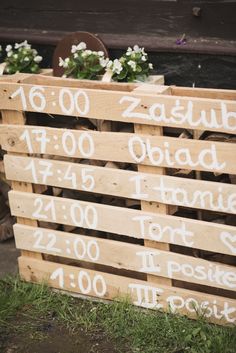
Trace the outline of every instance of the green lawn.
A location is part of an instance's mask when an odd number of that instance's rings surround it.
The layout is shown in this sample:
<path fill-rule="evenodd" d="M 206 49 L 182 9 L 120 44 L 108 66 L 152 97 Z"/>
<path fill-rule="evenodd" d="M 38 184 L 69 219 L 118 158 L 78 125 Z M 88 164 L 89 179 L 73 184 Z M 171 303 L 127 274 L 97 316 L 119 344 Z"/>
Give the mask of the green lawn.
<path fill-rule="evenodd" d="M 117 301 L 107 304 L 78 299 L 52 291 L 47 286 L 30 284 L 22 282 L 16 276 L 0 280 L 0 349 L 1 347 L 1 338 L 7 337 L 10 332 L 18 333 L 27 332 L 28 337 L 36 340 L 45 339 L 45 335 L 40 334 L 37 330 L 39 321 L 47 322 L 56 321 L 58 325 L 63 326 L 73 335 L 81 329 L 88 333 L 99 332 L 113 342 L 116 347 L 115 352 L 166 353 L 236 353 L 236 328 L 218 326 L 206 323 L 202 320 L 194 321 L 181 316 L 152 311 L 142 310 L 133 306 L 127 301 Z M 66 348 L 60 352 L 67 353 Z M 94 350 L 90 352 L 99 352 Z"/>

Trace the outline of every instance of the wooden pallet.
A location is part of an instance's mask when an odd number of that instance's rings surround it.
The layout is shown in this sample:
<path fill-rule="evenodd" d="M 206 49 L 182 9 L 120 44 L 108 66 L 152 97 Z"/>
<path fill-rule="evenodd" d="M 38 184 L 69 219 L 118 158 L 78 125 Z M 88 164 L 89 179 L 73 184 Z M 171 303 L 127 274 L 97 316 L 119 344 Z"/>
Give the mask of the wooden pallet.
<path fill-rule="evenodd" d="M 197 210 L 222 215 L 236 215 L 236 186 L 230 183 L 205 180 L 199 178 L 186 178 L 167 175 L 168 170 L 182 169 L 213 174 L 236 174 L 236 144 L 232 143 L 173 137 L 176 130 L 210 131 L 231 134 L 235 134 L 236 91 L 182 88 L 174 87 L 81 81 L 36 75 L 24 75 L 8 81 L 0 80 L 0 108 L 4 122 L 0 127 L 0 141 L 2 148 L 8 152 L 4 159 L 6 175 L 12 182 L 12 191 L 8 194 L 12 213 L 18 219 L 14 228 L 16 246 L 23 251 L 18 263 L 21 277 L 27 281 L 36 282 L 47 281 L 50 286 L 72 292 L 103 299 L 111 299 L 129 295 L 134 304 L 142 307 L 177 312 L 195 318 L 199 315 L 205 315 L 209 321 L 221 324 L 236 324 L 236 311 L 235 226 L 197 219 Z M 61 114 L 68 122 L 71 116 L 84 120 L 117 122 L 133 127 L 133 132 L 115 131 L 99 131 L 84 129 L 68 129 L 56 125 Z M 35 192 L 35 185 L 47 186 L 64 190 L 70 198 Z M 41 113 L 37 127 L 26 123 L 24 111 Z M 203 253 L 222 256 L 222 261 L 205 260 Z M 52 117 L 54 127 L 45 126 L 44 120 L 47 113 Z M 187 216 L 175 215 L 176 207 L 188 211 Z M 120 199 L 120 205 L 112 205 L 112 198 Z M 173 132 L 166 135 L 166 128 Z"/>

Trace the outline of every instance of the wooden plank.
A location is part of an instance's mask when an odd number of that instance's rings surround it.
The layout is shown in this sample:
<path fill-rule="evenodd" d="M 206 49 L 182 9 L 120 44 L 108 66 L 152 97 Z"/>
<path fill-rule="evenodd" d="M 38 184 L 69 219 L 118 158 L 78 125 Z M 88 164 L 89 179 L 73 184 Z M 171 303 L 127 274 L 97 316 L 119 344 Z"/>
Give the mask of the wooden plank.
<path fill-rule="evenodd" d="M 43 221 L 69 225 L 85 228 L 95 229 L 99 231 L 114 233 L 130 237 L 150 240 L 179 245 L 192 248 L 197 248 L 214 252 L 218 252 L 223 254 L 236 255 L 236 227 L 216 223 L 206 222 L 181 217 L 171 216 L 113 206 L 74 200 L 63 198 L 12 191 L 9 194 L 9 198 L 12 214 L 19 217 L 26 217 L 32 219 L 36 219 Z"/>
<path fill-rule="evenodd" d="M 2 120 L 3 124 L 10 124 L 21 125 L 25 124 L 25 117 L 23 112 L 19 111 L 11 111 L 1 110 Z M 13 190 L 32 193 L 33 189 L 32 184 L 13 181 L 11 185 Z M 24 218 L 25 217 L 17 217 L 17 222 L 21 224 L 31 225 L 32 226 L 37 226 L 37 221 Z M 42 255 L 38 253 L 28 251 L 24 251 L 23 250 L 22 255 L 34 258 L 42 259 Z"/>
<path fill-rule="evenodd" d="M 163 134 L 163 128 L 158 126 L 153 126 L 134 124 L 134 129 L 135 133 L 147 135 L 153 135 L 155 139 L 160 138 Z M 155 212 L 159 214 L 169 214 L 168 205 L 164 203 L 157 203 L 149 202 L 145 200 L 141 200 L 141 210 L 148 212 Z M 139 172 L 149 173 L 155 175 L 165 175 L 165 169 L 160 167 L 148 166 L 140 165 L 139 163 L 138 168 Z M 168 251 L 171 249 L 168 243 L 155 242 L 148 240 L 144 240 L 144 246 L 149 247 L 156 249 L 160 249 Z M 156 278 L 150 273 L 147 277 L 147 281 L 172 286 L 172 280 L 160 277 Z M 157 94 L 169 94 L 171 93 L 169 88 L 162 87 L 160 86 L 156 86 L 153 91 Z M 141 85 L 137 89 L 136 87 L 135 92 L 140 93 L 145 93 L 146 88 Z M 150 89 L 149 93 L 152 91 Z"/>
<path fill-rule="evenodd" d="M 129 133 L 88 131 L 50 128 L 37 126 L 17 127 L 10 125 L 0 125 L 0 142 L 5 150 L 12 152 L 23 153 L 31 153 L 50 154 L 60 156 L 96 159 L 107 161 L 113 161 L 172 168 L 178 168 L 192 170 L 199 170 L 222 173 L 236 174 L 236 164 L 234 163 L 236 151 L 236 143 L 231 143 L 208 141 L 202 141 L 161 136 L 157 138 L 154 134 L 154 127 L 151 127 L 149 133 L 143 127 L 141 132 L 135 134 Z"/>
<path fill-rule="evenodd" d="M 197 0 L 195 1 L 183 0 L 179 3 L 175 0 L 156 0 L 154 3 L 150 0 L 145 1 L 137 0 L 134 6 L 133 0 L 121 0 L 119 3 L 102 0 L 98 4 L 91 0 L 81 4 L 74 0 L 71 0 L 66 3 L 61 0 L 57 1 L 57 8 L 54 3 L 43 0 L 39 3 L 32 2 L 28 0 L 21 2 L 16 2 L 12 0 L 3 0 L 1 8 L 3 18 L 2 21 L 2 26 L 6 28 L 14 28 L 17 24 L 25 33 L 26 23 L 24 22 L 25 8 L 29 17 L 27 36 L 37 30 L 42 37 L 54 30 L 73 32 L 81 29 L 95 33 L 125 35 L 137 34 L 137 43 L 140 33 L 147 36 L 162 37 L 176 36 L 177 33 L 188 33 L 188 38 L 192 39 L 198 37 L 202 38 L 209 37 L 215 40 L 224 39 L 230 41 L 234 40 L 233 32 L 234 30 L 234 15 L 236 8 L 234 1 L 230 0 Z M 200 18 L 192 17 L 192 6 L 201 7 L 203 13 Z M 124 49 L 130 44 L 127 42 L 123 43 L 119 41 L 120 49 Z M 153 43 L 153 44 L 158 52 L 159 43 Z M 60 14 L 64 16 L 62 22 Z M 139 23 L 142 23 L 142 28 L 140 29 Z M 6 33 L 2 32 L 3 39 Z M 135 22 L 131 21 L 135 17 Z M 188 45 L 195 44 L 190 42 Z M 45 28 L 47 32 L 42 31 Z M 71 10 L 73 7 L 73 14 Z"/>
<path fill-rule="evenodd" d="M 91 80 L 79 80 L 71 78 L 54 77 L 50 77 L 38 74 L 36 75 L 28 74 L 24 79 L 19 82 L 20 83 L 37 85 L 50 86 L 77 88 L 89 88 L 93 87 L 94 89 L 107 90 L 122 91 L 127 92 L 132 90 L 137 84 L 131 83 L 106 82 L 94 80 L 92 83 Z"/>
<path fill-rule="evenodd" d="M 51 68 L 45 68 L 40 70 L 40 74 L 44 76 L 53 76 L 53 69 Z"/>
<path fill-rule="evenodd" d="M 52 186 L 98 193 L 134 199 L 160 203 L 215 211 L 236 214 L 236 185 L 198 180 L 181 178 L 169 176 L 155 174 L 138 172 L 93 166 L 83 164 L 37 158 L 10 156 L 5 156 L 5 170 L 7 179 L 11 180 L 27 182 L 44 185 L 46 184 Z M 154 166 L 149 168 L 157 169 Z"/>
<path fill-rule="evenodd" d="M 10 75 L 4 75 L 0 76 L 0 81 L 2 82 L 6 82 L 19 83 L 24 82 L 25 78 L 26 80 L 30 77 L 28 76 L 33 77 L 34 75 L 26 73 L 18 73 L 20 72 Z"/>
<path fill-rule="evenodd" d="M 200 136 L 201 136 L 202 132 L 197 130 L 193 130 L 192 135 L 193 133 L 193 137 L 195 140 L 199 140 Z M 197 213 L 197 219 L 202 220 L 203 218 L 203 210 L 198 210 Z M 201 172 L 202 171 L 196 171 L 195 174 L 195 179 L 200 180 L 202 179 Z"/>
<path fill-rule="evenodd" d="M 185 255 L 178 254 L 173 252 L 158 250 L 142 246 L 110 240 L 51 230 L 47 229 L 15 225 L 14 231 L 17 248 L 32 251 L 39 251 L 43 253 L 78 260 L 84 261 L 96 264 L 100 264 L 118 269 L 124 269 L 148 274 L 153 276 L 154 282 L 161 284 L 161 282 L 155 281 L 159 276 L 167 278 L 179 280 L 234 291 L 236 288 L 236 268 L 232 266 L 228 266 Z"/>
<path fill-rule="evenodd" d="M 146 94 L 141 94 L 130 92 L 107 91 L 98 89 L 55 87 L 57 86 L 42 86 L 26 84 L 18 84 L 0 81 L 0 91 L 1 109 L 23 110 L 48 113 L 53 114 L 62 114 L 70 116 L 83 116 L 88 118 L 136 123 L 141 124 L 195 129 L 217 131 L 232 133 L 236 131 L 235 117 L 236 113 L 236 103 L 229 100 L 220 100 L 203 98 Z"/>
<path fill-rule="evenodd" d="M 236 90 L 218 89 L 200 88 L 194 87 L 196 88 L 187 87 L 183 87 L 171 86 L 171 89 L 172 95 L 179 95 L 187 97 L 211 98 L 213 99 L 234 100 L 236 99 Z"/>
<path fill-rule="evenodd" d="M 160 36 L 153 36 L 153 31 L 151 35 L 140 34 L 140 27 L 134 35 L 125 33 L 126 34 L 99 33 L 99 37 L 106 45 L 110 49 L 122 49 L 126 50 L 128 46 L 132 46 L 138 43 L 140 47 L 144 46 L 146 50 L 150 51 L 167 53 L 167 59 L 170 52 L 175 53 L 180 65 L 175 61 L 181 75 L 175 83 L 189 82 L 189 76 L 192 72 L 191 60 L 193 64 L 196 59 L 199 63 L 199 54 L 211 54 L 207 61 L 202 57 L 205 67 L 210 74 L 208 76 L 207 84 L 212 87 L 217 85 L 217 77 L 224 80 L 226 86 L 234 88 L 231 78 L 234 74 L 234 69 L 233 64 L 230 68 L 223 56 L 230 55 L 232 60 L 232 55 L 236 55 L 235 40 L 216 39 L 214 31 L 214 38 L 205 38 L 202 40 L 201 36 L 197 36 L 194 40 L 188 42 L 188 45 L 176 45 L 176 33 L 190 33 L 182 30 L 175 32 L 174 36 L 170 37 L 163 36 L 163 32 Z M 0 26 L 0 37 L 4 42 L 13 41 L 24 41 L 27 33 L 27 38 L 30 43 L 35 43 L 56 46 L 63 37 L 71 33 L 66 28 L 66 31 L 50 30 L 45 31 L 33 29 L 15 27 L 11 28 L 8 26 L 6 27 Z M 191 56 L 192 58 L 188 60 L 187 71 L 184 57 L 184 53 L 197 53 L 197 57 Z M 218 65 L 212 68 L 215 58 L 214 54 L 218 55 L 218 59 L 223 68 L 219 73 Z M 204 74 L 202 72 L 200 84 L 204 86 Z M 156 59 L 156 66 L 160 65 L 160 54 Z M 93 22 L 93 28 L 87 30 L 98 33 L 94 29 L 94 20 Z M 224 77 L 229 72 L 233 73 L 231 77 Z M 163 63 L 166 65 L 166 57 L 164 53 Z M 209 24 L 207 20 L 206 21 L 209 29 Z M 77 26 L 74 31 L 78 30 Z M 176 52 L 181 53 L 179 56 Z M 235 0 L 227 0 L 231 2 Z M 97 23 L 101 22 L 101 18 Z M 82 25 L 81 28 L 86 29 Z M 216 26 L 212 26 L 213 30 Z M 230 33 L 234 33 L 233 29 Z M 181 13 L 181 18 L 184 16 Z M 105 22 L 107 21 L 106 17 Z"/>
<path fill-rule="evenodd" d="M 36 74 L 38 75 L 27 74 L 29 75 L 20 81 L 23 83 L 42 85 L 53 86 L 81 88 L 90 88 L 106 90 L 125 91 L 132 91 L 136 87 L 140 85 L 139 83 L 132 82 L 126 83 L 128 82 L 108 82 L 93 80 L 94 81 L 88 80 L 81 80 L 70 78 L 53 77 L 48 77 L 45 79 L 44 75 Z M 147 84 L 153 84 L 164 85 L 164 75 L 150 75 L 147 81 Z"/>
<path fill-rule="evenodd" d="M 66 35 L 74 31 L 83 30 L 98 34 L 107 47 L 125 50 L 129 46 L 137 43 L 141 46 L 156 53 L 163 51 L 167 53 L 175 51 L 176 57 L 178 52 L 194 52 L 198 54 L 195 60 L 199 62 L 199 53 L 220 54 L 224 57 L 227 53 L 235 56 L 235 38 L 234 34 L 235 28 L 234 15 L 236 11 L 236 5 L 234 0 L 201 0 L 196 1 L 182 0 L 160 0 L 150 1 L 137 0 L 121 1 L 117 2 L 104 0 L 97 3 L 92 0 L 82 3 L 72 0 L 66 2 L 58 1 L 56 8 L 54 3 L 44 1 L 37 4 L 28 0 L 19 2 L 3 0 L 1 4 L 1 29 L 0 34 L 2 42 L 22 41 L 27 37 L 30 43 L 35 43 L 54 46 Z M 187 45 L 175 45 L 178 34 L 186 33 L 188 40 Z M 202 11 L 201 17 L 192 16 L 192 6 L 200 7 Z M 188 56 L 184 62 L 186 68 L 190 60 Z M 26 8 L 27 10 L 27 25 L 24 20 Z M 226 62 L 230 68 L 232 62 L 230 58 Z M 209 63 L 207 59 L 204 68 Z M 60 15 L 63 14 L 63 22 Z M 182 76 L 184 72 L 180 71 Z"/>
<path fill-rule="evenodd" d="M 190 317 L 195 318 L 199 315 L 205 314 L 208 320 L 220 324 L 234 324 L 236 320 L 236 301 L 231 299 L 206 294 L 168 286 L 156 284 L 120 276 L 60 264 L 56 263 L 21 257 L 19 258 L 20 274 L 23 279 L 34 283 L 45 282 L 52 287 L 103 299 L 115 299 L 130 296 L 133 304 L 147 308 L 176 312 L 186 314 Z"/>

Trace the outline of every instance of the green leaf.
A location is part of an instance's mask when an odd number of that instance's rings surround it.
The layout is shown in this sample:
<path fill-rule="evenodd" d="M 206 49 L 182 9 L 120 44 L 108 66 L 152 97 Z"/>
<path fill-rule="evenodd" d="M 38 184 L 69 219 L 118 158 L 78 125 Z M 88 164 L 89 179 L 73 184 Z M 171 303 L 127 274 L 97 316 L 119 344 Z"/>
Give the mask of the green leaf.
<path fill-rule="evenodd" d="M 103 71 L 103 69 L 100 65 L 96 65 L 94 66 L 89 68 L 90 70 L 90 71 L 98 73 L 99 72 Z"/>
<path fill-rule="evenodd" d="M 142 69 L 141 66 L 137 65 L 136 68 L 136 72 L 140 73 L 141 71 L 142 73 Z"/>
<path fill-rule="evenodd" d="M 119 75 L 117 75 L 118 80 L 123 80 L 125 78 L 127 74 L 127 70 L 124 68 Z"/>
<path fill-rule="evenodd" d="M 185 339 L 186 342 L 190 342 L 192 339 L 192 335 L 190 334 L 186 336 Z"/>

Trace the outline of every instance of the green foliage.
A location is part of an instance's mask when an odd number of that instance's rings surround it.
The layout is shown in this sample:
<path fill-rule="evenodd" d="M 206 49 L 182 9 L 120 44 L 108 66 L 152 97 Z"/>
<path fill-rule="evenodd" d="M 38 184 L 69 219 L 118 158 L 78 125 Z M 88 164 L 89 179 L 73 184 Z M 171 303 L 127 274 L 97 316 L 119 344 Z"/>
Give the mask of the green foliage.
<path fill-rule="evenodd" d="M 59 66 L 65 68 L 63 77 L 69 77 L 79 79 L 88 79 L 92 80 L 96 79 L 98 75 L 104 74 L 104 69 L 108 60 L 104 59 L 104 53 L 101 51 L 97 52 L 89 50 L 86 50 L 86 45 L 83 41 L 77 45 L 73 45 L 71 51 L 71 56 L 65 59 L 59 58 Z"/>
<path fill-rule="evenodd" d="M 142 310 L 131 305 L 128 300 L 121 300 L 108 305 L 98 304 L 92 308 L 92 313 L 90 322 L 94 322 L 101 327 L 113 337 L 119 340 L 126 340 L 131 348 L 132 352 L 149 353 L 235 353 L 236 341 L 236 328 L 222 327 L 210 324 L 202 320 L 195 321 L 178 315 L 168 314 L 152 311 Z"/>
<path fill-rule="evenodd" d="M 5 73 L 9 74 L 13 74 L 18 72 L 27 73 L 37 73 L 40 71 L 39 64 L 42 60 L 42 57 L 38 55 L 38 52 L 34 49 L 31 48 L 31 44 L 30 46 L 26 41 L 23 42 L 18 44 L 18 43 L 15 44 L 14 49 L 11 45 L 7 45 L 5 50 L 6 50 L 7 55 L 4 61 L 5 61 L 6 65 L 5 69 Z"/>
<path fill-rule="evenodd" d="M 111 67 L 113 73 L 112 77 L 114 81 L 125 82 L 136 82 L 145 81 L 150 74 L 150 70 L 153 68 L 152 64 L 148 62 L 148 56 L 144 49 L 139 47 L 138 45 L 134 45 L 133 49 L 129 47 L 124 55 L 118 60 L 116 59 L 113 63 Z"/>
<path fill-rule="evenodd" d="M 59 66 L 64 67 L 64 77 L 70 77 L 80 79 L 98 79 L 98 76 L 104 74 L 105 71 L 109 71 L 111 76 L 114 81 L 124 82 L 145 81 L 149 75 L 152 68 L 152 64 L 148 62 L 148 55 L 145 53 L 144 48 L 140 48 L 136 44 L 133 48 L 128 48 L 125 54 L 120 58 L 113 61 L 104 57 L 104 53 L 101 51 L 97 52 L 86 49 L 86 44 L 82 42 L 77 45 L 73 45 L 71 51 L 71 56 L 64 59 L 59 58 Z"/>
<path fill-rule="evenodd" d="M 44 320 L 57 319 L 60 324 L 67 325 L 70 330 L 74 332 L 82 328 L 91 331 L 105 331 L 109 336 L 117 341 L 120 352 L 148 353 L 236 353 L 236 328 L 219 326 L 210 324 L 201 319 L 194 321 L 181 316 L 153 311 L 143 310 L 130 304 L 129 299 L 121 299 L 108 304 L 100 303 L 76 299 L 60 293 L 51 291 L 46 285 L 34 285 L 22 282 L 17 278 L 7 278 L 0 281 L 0 334 L 10 325 L 10 329 L 25 331 L 32 336 L 38 336 L 32 331 L 38 320 Z M 27 320 L 25 327 L 14 325 L 13 317 L 23 315 Z"/>

